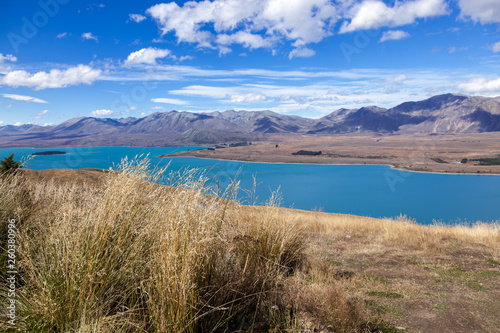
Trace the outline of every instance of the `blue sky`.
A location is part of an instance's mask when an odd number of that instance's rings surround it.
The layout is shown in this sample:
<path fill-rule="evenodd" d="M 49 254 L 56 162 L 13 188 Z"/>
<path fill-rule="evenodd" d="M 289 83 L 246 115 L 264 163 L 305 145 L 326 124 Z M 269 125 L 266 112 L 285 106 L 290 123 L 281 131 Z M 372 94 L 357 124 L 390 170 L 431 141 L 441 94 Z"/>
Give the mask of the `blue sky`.
<path fill-rule="evenodd" d="M 29 123 L 54 124 L 79 116 L 111 117 L 140 117 L 156 112 L 175 110 L 202 112 L 217 110 L 271 110 L 276 112 L 318 118 L 338 109 L 374 105 L 389 107 L 405 101 L 421 99 L 448 92 L 488 96 L 500 96 L 500 0 L 410 0 L 392 1 L 370 0 L 232 0 L 156 2 L 148 1 L 130 1 L 26 0 L 22 1 L 3 1 L 0 8 L 0 125 Z"/>

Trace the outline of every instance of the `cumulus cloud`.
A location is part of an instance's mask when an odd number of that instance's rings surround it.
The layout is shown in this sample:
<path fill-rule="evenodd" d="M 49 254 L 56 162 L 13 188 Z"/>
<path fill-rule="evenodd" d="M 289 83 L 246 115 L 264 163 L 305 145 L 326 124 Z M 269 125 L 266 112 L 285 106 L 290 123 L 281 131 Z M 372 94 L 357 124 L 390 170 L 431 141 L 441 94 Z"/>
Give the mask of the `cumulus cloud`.
<path fill-rule="evenodd" d="M 143 15 L 139 14 L 129 14 L 129 16 L 130 20 L 135 21 L 133 22 L 139 23 L 146 19 L 147 18 Z"/>
<path fill-rule="evenodd" d="M 95 110 L 90 113 L 90 117 L 100 117 L 113 115 L 115 113 L 111 110 L 107 109 L 98 109 L 100 110 Z"/>
<path fill-rule="evenodd" d="M 29 87 L 38 90 L 49 88 L 59 88 L 73 85 L 86 84 L 92 84 L 99 76 L 102 70 L 94 69 L 85 65 L 77 65 L 79 66 L 69 68 L 65 70 L 54 69 L 49 72 L 38 72 L 34 74 L 31 74 L 23 70 L 12 71 L 0 78 L 0 84 L 15 87 Z"/>
<path fill-rule="evenodd" d="M 141 64 L 148 64 L 153 65 L 157 64 L 157 59 L 166 57 L 170 55 L 171 51 L 167 49 L 160 49 L 154 48 L 148 47 L 150 48 L 144 48 L 138 51 L 134 52 L 129 55 L 125 61 L 125 66 L 129 66 Z"/>
<path fill-rule="evenodd" d="M 491 51 L 496 53 L 500 52 L 500 42 L 498 42 L 494 44 L 490 47 Z"/>
<path fill-rule="evenodd" d="M 98 37 L 93 35 L 91 32 L 86 32 L 88 33 L 82 33 L 81 37 L 83 38 L 81 39 L 90 40 L 95 40 L 96 42 L 98 41 Z"/>
<path fill-rule="evenodd" d="M 187 60 L 191 60 L 195 59 L 193 57 L 188 55 L 189 56 L 182 56 L 177 59 L 182 62 L 183 61 Z"/>
<path fill-rule="evenodd" d="M 264 48 L 272 46 L 272 41 L 269 39 L 265 39 L 259 35 L 243 31 L 239 31 L 231 35 L 225 34 L 221 34 L 217 36 L 216 41 L 218 44 L 223 45 L 240 44 L 249 49 Z"/>
<path fill-rule="evenodd" d="M 500 2 L 496 0 L 459 0 L 458 3 L 461 10 L 461 17 L 470 17 L 473 21 L 483 23 L 481 24 L 492 23 L 500 23 Z"/>
<path fill-rule="evenodd" d="M 250 94 L 240 95 L 234 95 L 230 96 L 230 101 L 233 103 L 255 103 L 264 102 L 268 99 L 265 95 L 261 94 L 257 94 L 249 93 Z"/>
<path fill-rule="evenodd" d="M 302 48 L 297 48 L 293 50 L 289 53 L 289 59 L 291 59 L 295 57 L 311 57 L 315 55 L 315 51 L 314 51 L 311 49 L 304 47 L 300 47 Z"/>
<path fill-rule="evenodd" d="M 8 98 L 13 100 L 29 102 L 38 103 L 48 103 L 48 102 L 34 97 L 22 95 L 10 94 L 2 94 L 3 97 Z"/>
<path fill-rule="evenodd" d="M 433 17 L 447 14 L 448 10 L 447 3 L 443 0 L 417 0 L 401 2 L 397 1 L 393 7 L 387 6 L 383 1 L 377 0 L 367 0 L 356 4 L 348 11 L 347 17 L 351 19 L 350 22 L 344 22 L 340 29 L 340 33 L 345 33 L 360 30 L 375 29 L 387 26 L 392 27 L 400 26 L 414 23 L 417 19 Z"/>
<path fill-rule="evenodd" d="M 167 98 L 154 98 L 150 101 L 157 103 L 171 104 L 178 105 L 186 105 L 189 103 L 186 101 L 177 99 Z"/>
<path fill-rule="evenodd" d="M 8 54 L 4 55 L 0 53 L 0 63 L 2 63 L 6 61 L 15 62 L 17 61 L 17 58 L 11 54 Z"/>
<path fill-rule="evenodd" d="M 337 17 L 337 10 L 330 0 L 289 1 L 285 0 L 215 0 L 198 2 L 191 1 L 184 3 L 182 7 L 173 2 L 159 4 L 151 7 L 145 12 L 157 22 L 163 35 L 173 31 L 179 42 L 195 43 L 198 47 L 211 48 L 217 48 L 222 53 L 229 53 L 228 44 L 239 44 L 250 49 L 264 47 L 270 47 L 279 41 L 291 42 L 294 47 L 299 47 L 312 43 L 317 43 L 332 34 L 332 29 Z"/>
<path fill-rule="evenodd" d="M 491 79 L 485 78 L 477 78 L 465 83 L 459 84 L 458 89 L 466 93 L 481 93 L 496 92 L 500 92 L 500 78 Z"/>
<path fill-rule="evenodd" d="M 384 32 L 379 42 L 383 42 L 393 40 L 399 40 L 410 37 L 410 35 L 408 32 L 400 30 L 391 30 Z"/>

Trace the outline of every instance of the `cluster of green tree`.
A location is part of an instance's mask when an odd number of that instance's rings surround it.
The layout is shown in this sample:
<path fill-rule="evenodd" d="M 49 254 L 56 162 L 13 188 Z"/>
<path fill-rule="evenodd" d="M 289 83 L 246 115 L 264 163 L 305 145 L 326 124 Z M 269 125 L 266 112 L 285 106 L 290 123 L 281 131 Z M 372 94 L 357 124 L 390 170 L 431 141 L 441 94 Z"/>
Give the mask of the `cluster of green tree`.
<path fill-rule="evenodd" d="M 232 143 L 228 146 L 233 147 L 245 146 L 252 145 L 252 143 L 250 142 L 239 142 L 237 143 Z"/>
<path fill-rule="evenodd" d="M 443 160 L 440 158 L 432 158 L 430 159 L 438 163 L 448 164 L 448 162 Z"/>
<path fill-rule="evenodd" d="M 474 161 L 478 161 L 479 163 L 479 165 L 483 166 L 500 165 L 500 157 L 496 157 L 498 158 L 482 158 L 472 160 Z"/>
<path fill-rule="evenodd" d="M 11 155 L 7 157 L 2 161 L 0 161 L 0 175 L 15 172 L 17 169 L 22 168 L 21 162 L 19 161 L 16 162 L 14 159 L 14 154 L 11 154 Z"/>
<path fill-rule="evenodd" d="M 304 155 L 315 156 L 320 155 L 323 153 L 320 151 L 313 151 L 304 150 L 300 150 L 291 154 L 293 155 Z"/>

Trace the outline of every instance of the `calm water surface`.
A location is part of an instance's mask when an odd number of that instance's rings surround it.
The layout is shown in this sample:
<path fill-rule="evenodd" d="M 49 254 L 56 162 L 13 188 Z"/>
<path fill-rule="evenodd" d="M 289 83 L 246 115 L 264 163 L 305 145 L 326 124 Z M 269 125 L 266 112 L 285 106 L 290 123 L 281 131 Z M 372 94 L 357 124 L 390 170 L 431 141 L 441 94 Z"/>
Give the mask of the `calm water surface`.
<path fill-rule="evenodd" d="M 121 158 L 127 156 L 131 158 L 140 154 L 149 154 L 153 165 L 163 166 L 170 163 L 169 170 L 178 170 L 186 167 L 203 169 L 223 186 L 227 185 L 237 174 L 243 188 L 252 189 L 254 174 L 258 183 L 256 194 L 260 203 L 265 202 L 273 191 L 279 189 L 282 194 L 284 206 L 308 210 L 317 209 L 327 212 L 343 213 L 376 217 L 391 217 L 405 214 L 421 223 L 427 224 L 437 220 L 445 223 L 483 221 L 487 222 L 500 220 L 500 176 L 486 175 L 460 175 L 417 173 L 395 170 L 387 166 L 365 165 L 327 165 L 250 163 L 182 157 L 158 159 L 158 155 L 198 148 L 192 147 L 87 147 L 79 148 L 34 149 L 28 148 L 0 148 L 0 155 L 2 159 L 12 153 L 16 154 L 15 159 L 28 156 L 34 152 L 53 150 L 67 151 L 67 155 L 37 156 L 29 163 L 31 169 L 66 168 L 98 168 L 107 169 L 120 162 Z M 245 192 L 241 191 L 240 196 L 243 202 L 248 202 Z"/>

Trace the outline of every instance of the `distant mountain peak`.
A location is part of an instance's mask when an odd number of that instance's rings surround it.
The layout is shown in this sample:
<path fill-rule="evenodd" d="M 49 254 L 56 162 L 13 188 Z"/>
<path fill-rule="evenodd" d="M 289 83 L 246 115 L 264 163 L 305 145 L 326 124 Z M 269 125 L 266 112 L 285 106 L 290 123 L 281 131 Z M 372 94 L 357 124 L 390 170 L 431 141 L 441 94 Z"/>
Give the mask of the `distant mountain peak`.
<path fill-rule="evenodd" d="M 458 133 L 463 132 L 474 133 L 494 131 L 500 131 L 500 97 L 492 98 L 449 93 L 430 97 L 426 100 L 405 102 L 394 107 L 387 109 L 372 105 L 354 109 L 341 108 L 319 119 L 312 119 L 281 114 L 269 110 L 255 111 L 236 110 L 216 111 L 204 113 L 181 111 L 157 112 L 141 118 L 130 117 L 117 119 L 113 118 L 78 117 L 66 121 L 55 126 L 42 127 L 37 125 L 14 126 L 10 125 L 0 127 L 0 147 L 55 147 L 87 145 L 154 145 L 207 144 L 261 140 L 270 135 L 361 133 Z"/>

